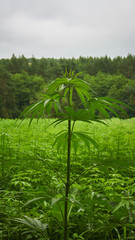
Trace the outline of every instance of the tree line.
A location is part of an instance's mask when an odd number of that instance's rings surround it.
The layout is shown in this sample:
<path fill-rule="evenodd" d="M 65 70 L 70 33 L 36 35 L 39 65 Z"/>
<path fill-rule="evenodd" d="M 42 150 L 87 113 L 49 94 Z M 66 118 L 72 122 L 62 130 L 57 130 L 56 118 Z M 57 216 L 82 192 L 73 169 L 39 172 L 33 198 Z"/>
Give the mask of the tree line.
<path fill-rule="evenodd" d="M 126 109 L 130 117 L 135 116 L 135 56 L 129 55 L 123 58 L 119 56 L 113 59 L 106 56 L 98 58 L 88 57 L 80 57 L 77 59 L 74 58 L 70 59 L 62 58 L 58 59 L 50 58 L 45 58 L 37 59 L 33 57 L 31 58 L 25 58 L 23 55 L 19 57 L 13 56 L 9 59 L 0 59 L 0 118 L 17 118 L 24 109 L 28 105 L 38 100 L 41 96 L 41 94 L 45 92 L 46 84 L 59 77 L 67 70 L 75 70 L 75 73 L 82 72 L 82 79 L 90 83 L 91 87 L 94 91 L 91 93 L 96 96 L 100 97 L 106 96 L 120 100 L 124 102 L 129 105 L 132 109 Z"/>

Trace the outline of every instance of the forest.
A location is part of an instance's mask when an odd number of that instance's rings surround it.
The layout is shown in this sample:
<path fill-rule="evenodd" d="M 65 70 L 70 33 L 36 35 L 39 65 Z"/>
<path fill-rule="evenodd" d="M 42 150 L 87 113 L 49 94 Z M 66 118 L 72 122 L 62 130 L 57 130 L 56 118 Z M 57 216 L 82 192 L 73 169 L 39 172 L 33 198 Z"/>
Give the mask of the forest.
<path fill-rule="evenodd" d="M 0 239 L 5 240 L 122 240 L 135 239 L 135 129 L 135 56 L 129 55 L 125 58 L 118 57 L 113 59 L 107 57 L 99 58 L 59 59 L 35 59 L 34 57 L 27 59 L 23 56 L 18 58 L 13 55 L 11 59 L 0 59 L 0 66 L 0 181 Z"/>
<path fill-rule="evenodd" d="M 71 59 L 59 58 L 61 59 L 45 58 L 37 59 L 33 57 L 28 59 L 23 56 L 17 57 L 13 54 L 11 59 L 1 59 L 0 62 L 0 118 L 17 118 L 25 108 L 27 106 L 39 99 L 40 99 L 42 93 L 44 93 L 46 88 L 46 84 L 52 81 L 61 76 L 67 70 L 75 70 L 75 73 L 82 72 L 82 79 L 90 83 L 91 87 L 95 93 L 94 92 L 95 96 L 101 97 L 106 96 L 115 98 L 115 99 L 123 101 L 131 107 L 131 109 L 126 109 L 128 113 L 129 117 L 135 116 L 135 57 L 129 54 L 126 58 L 118 57 L 112 59 L 106 56 L 98 58 L 87 57 L 81 57 L 77 59 L 73 58 Z"/>

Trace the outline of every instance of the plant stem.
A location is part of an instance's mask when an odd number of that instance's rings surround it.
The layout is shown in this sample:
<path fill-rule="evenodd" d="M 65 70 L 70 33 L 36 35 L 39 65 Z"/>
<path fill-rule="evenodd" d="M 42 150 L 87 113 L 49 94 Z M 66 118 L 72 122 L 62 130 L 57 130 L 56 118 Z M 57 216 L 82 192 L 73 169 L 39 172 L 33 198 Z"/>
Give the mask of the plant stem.
<path fill-rule="evenodd" d="M 67 179 L 66 183 L 65 196 L 65 202 L 64 217 L 64 240 L 67 240 L 68 238 L 68 220 L 67 222 L 68 216 L 68 199 L 70 184 L 70 166 L 71 150 L 71 120 L 68 120 L 68 144 L 67 159 Z"/>

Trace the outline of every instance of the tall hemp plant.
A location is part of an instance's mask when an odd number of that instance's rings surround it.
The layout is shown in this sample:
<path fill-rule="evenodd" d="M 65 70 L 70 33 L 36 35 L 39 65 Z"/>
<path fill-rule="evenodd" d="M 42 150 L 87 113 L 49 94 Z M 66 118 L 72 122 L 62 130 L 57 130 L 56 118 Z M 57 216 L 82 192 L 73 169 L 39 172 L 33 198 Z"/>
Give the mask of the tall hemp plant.
<path fill-rule="evenodd" d="M 79 78 L 80 73 L 76 75 L 71 71 L 65 73 L 62 78 L 58 78 L 54 81 L 49 84 L 45 95 L 43 95 L 43 99 L 34 104 L 30 106 L 21 114 L 20 118 L 24 119 L 30 117 L 30 125 L 33 119 L 37 117 L 37 120 L 42 117 L 51 118 L 55 118 L 53 123 L 55 126 L 65 121 L 67 122 L 67 129 L 59 132 L 55 140 L 54 144 L 57 144 L 57 149 L 62 148 L 67 150 L 66 180 L 64 180 L 60 177 L 63 182 L 65 186 L 64 208 L 63 239 L 65 240 L 69 239 L 68 228 L 68 209 L 70 188 L 75 181 L 71 181 L 70 175 L 71 173 L 71 145 L 76 151 L 78 147 L 80 141 L 83 141 L 88 147 L 91 142 L 97 148 L 97 144 L 92 137 L 88 133 L 81 131 L 75 131 L 74 127 L 77 121 L 91 123 L 94 121 L 100 123 L 105 124 L 103 120 L 98 116 L 101 115 L 106 119 L 110 119 L 109 112 L 115 116 L 119 118 L 118 112 L 123 112 L 121 113 L 126 114 L 125 110 L 121 106 L 121 102 L 110 98 L 104 97 L 98 97 L 96 98 L 92 97 L 93 91 L 88 83 Z M 74 98 L 74 95 L 79 98 L 76 105 Z M 79 178 L 77 176 L 76 180 Z"/>

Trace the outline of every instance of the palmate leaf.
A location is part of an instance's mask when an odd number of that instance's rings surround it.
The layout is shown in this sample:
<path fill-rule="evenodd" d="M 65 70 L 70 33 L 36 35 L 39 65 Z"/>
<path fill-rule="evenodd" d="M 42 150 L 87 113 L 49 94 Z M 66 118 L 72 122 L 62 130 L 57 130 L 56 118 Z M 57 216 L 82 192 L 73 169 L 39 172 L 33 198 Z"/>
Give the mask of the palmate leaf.
<path fill-rule="evenodd" d="M 51 82 L 48 86 L 48 93 L 50 94 L 54 94 L 55 91 L 62 90 L 60 89 L 63 85 L 63 88 L 62 89 L 69 84 L 69 82 L 68 78 L 57 78 L 55 81 Z"/>
<path fill-rule="evenodd" d="M 72 84 L 74 89 L 75 89 L 81 101 L 84 105 L 85 108 L 86 106 L 86 105 L 85 101 L 89 99 L 90 97 L 91 99 L 91 94 L 89 93 L 93 90 L 89 87 L 91 86 L 86 82 L 81 79 L 75 79 L 71 80 L 70 84 Z"/>
<path fill-rule="evenodd" d="M 122 112 L 123 114 L 127 115 L 126 111 L 121 107 L 117 104 L 115 103 L 109 102 L 102 100 L 104 101 L 102 101 L 99 103 L 103 105 L 103 107 L 106 107 L 108 104 L 109 106 L 110 107 L 117 110 Z M 121 102 L 121 104 L 122 104 L 122 103 Z"/>
<path fill-rule="evenodd" d="M 62 118 L 66 119 L 69 120 L 67 119 L 74 120 L 75 113 L 75 109 L 72 107 L 67 106 L 65 107 L 64 108 L 64 113 L 62 113 Z"/>
<path fill-rule="evenodd" d="M 65 152 L 67 145 L 68 136 L 68 132 L 65 130 L 62 131 L 60 131 L 57 135 L 53 144 L 54 147 L 55 145 L 58 152 L 59 152 L 60 149 L 64 150 L 62 151 Z"/>
<path fill-rule="evenodd" d="M 64 110 L 65 110 L 62 114 L 61 112 L 59 116 L 62 120 L 63 121 L 67 120 L 78 121 L 91 122 L 90 113 L 88 109 L 83 109 L 75 110 L 74 108 L 70 107 L 65 107 Z M 60 120 L 56 120 L 56 122 L 60 122 Z"/>
<path fill-rule="evenodd" d="M 62 111 L 61 106 L 59 101 L 60 97 L 60 95 L 56 94 L 55 94 L 52 96 L 45 95 L 45 97 L 49 97 L 47 99 L 45 98 L 42 100 L 38 102 L 37 103 L 30 106 L 25 109 L 20 116 L 19 119 L 22 119 L 22 122 L 25 118 L 30 117 L 30 121 L 29 125 L 30 125 L 32 121 L 36 116 L 37 120 L 44 115 L 45 117 L 45 115 L 50 116 L 52 108 L 55 112 L 57 116 L 58 112 L 60 112 Z"/>
<path fill-rule="evenodd" d="M 90 114 L 88 110 L 89 109 L 80 109 L 76 111 L 75 112 L 75 121 L 82 121 L 91 123 L 90 118 Z"/>
<path fill-rule="evenodd" d="M 49 125 L 49 126 L 54 125 L 54 127 L 67 120 L 68 119 L 61 118 L 63 119 L 60 118 L 56 120 L 50 124 Z"/>
<path fill-rule="evenodd" d="M 117 107 L 119 108 L 117 109 L 123 112 L 123 113 L 127 115 L 126 111 L 120 106 L 126 106 L 124 107 L 128 108 L 132 110 L 133 109 L 128 106 L 128 105 L 121 101 L 107 97 L 98 97 L 99 100 L 104 101 L 110 104 L 112 104 L 112 107 L 114 103 L 114 107 L 118 108 Z"/>
<path fill-rule="evenodd" d="M 71 71 L 71 69 L 68 73 L 67 68 L 65 72 L 63 75 L 65 78 L 72 78 L 72 79 L 76 78 L 80 75 L 84 73 L 82 72 L 78 72 L 80 73 L 75 74 L 75 70 Z"/>
<path fill-rule="evenodd" d="M 75 88 L 75 89 L 77 93 L 81 100 L 81 101 L 84 105 L 85 108 L 86 106 L 85 99 L 84 95 L 80 89 L 76 87 Z"/>
<path fill-rule="evenodd" d="M 72 106 L 73 100 L 73 87 L 71 87 L 70 90 L 69 98 L 69 102 L 70 106 Z"/>
<path fill-rule="evenodd" d="M 23 116 L 23 118 L 29 116 L 29 114 L 33 112 L 35 108 L 40 108 L 42 105 L 43 104 L 43 100 L 36 103 L 37 104 L 32 104 L 32 105 L 27 107 L 21 114 L 19 117 L 20 120 Z"/>
<path fill-rule="evenodd" d="M 60 112 L 59 118 L 60 116 L 61 120 L 59 119 L 53 122 L 57 124 L 58 124 L 62 122 L 67 120 L 71 120 L 75 122 L 77 121 L 81 121 L 85 122 L 93 124 L 91 123 L 95 122 L 93 121 L 101 123 L 105 125 L 108 125 L 100 119 L 96 115 L 93 119 L 90 109 L 83 109 L 75 110 L 74 108 L 70 107 L 65 107 L 65 112 L 61 113 Z"/>
<path fill-rule="evenodd" d="M 17 221 L 17 222 L 22 224 L 29 228 L 35 230 L 33 231 L 41 233 L 42 236 L 46 237 L 45 239 L 49 239 L 47 238 L 46 234 L 46 230 L 48 226 L 48 224 L 45 224 L 41 223 L 41 221 L 37 219 L 34 218 L 34 219 L 27 216 L 22 217 L 24 218 L 16 218 L 15 221 Z"/>
<path fill-rule="evenodd" d="M 106 97 L 98 97 L 99 100 L 104 100 L 109 102 L 113 102 L 127 107 L 129 108 L 129 106 L 123 102 L 120 101 L 112 98 Z"/>
<path fill-rule="evenodd" d="M 118 115 L 117 110 L 121 112 L 125 115 L 128 116 L 126 112 L 121 106 L 122 105 L 126 105 L 127 107 L 127 105 L 120 101 L 115 100 L 110 98 L 91 98 L 88 102 L 88 106 L 92 119 L 94 119 L 96 115 L 96 112 L 98 109 L 99 113 L 100 113 L 106 118 L 110 119 L 112 117 L 109 114 L 109 112 L 113 113 L 115 116 L 119 118 L 119 113 Z"/>
<path fill-rule="evenodd" d="M 97 117 L 94 118 L 92 117 L 90 109 L 81 109 L 77 110 L 71 107 L 64 107 L 65 111 L 60 113 L 59 113 L 58 117 L 60 117 L 52 123 L 50 124 L 53 125 L 54 123 L 54 127 L 55 126 L 67 120 L 70 120 L 75 122 L 77 121 L 81 121 L 89 123 L 93 123 L 93 121 L 101 123 L 107 125 L 107 124 Z"/>
<path fill-rule="evenodd" d="M 21 118 L 21 122 L 22 121 L 30 116 L 30 119 L 29 126 L 34 118 L 35 117 L 37 117 L 38 120 L 40 116 L 41 117 L 44 113 L 44 106 L 43 108 L 44 104 L 44 101 L 43 100 L 38 102 L 37 103 L 32 105 L 28 107 L 23 111 L 19 117 L 20 120 Z"/>
<path fill-rule="evenodd" d="M 98 146 L 97 142 L 86 133 L 86 132 L 74 131 L 72 134 L 72 136 L 71 140 L 72 146 L 75 152 L 76 153 L 78 149 L 80 141 L 81 142 L 83 142 L 86 146 L 88 150 L 90 150 L 90 146 L 91 142 L 94 146 L 94 147 L 98 148 Z"/>
<path fill-rule="evenodd" d="M 54 81 L 48 86 L 48 92 L 49 94 L 53 94 L 54 92 L 58 92 L 63 91 L 63 96 L 65 97 L 69 91 L 70 94 L 69 99 L 70 97 L 70 105 L 72 105 L 72 100 L 73 90 L 75 89 L 81 101 L 84 102 L 86 97 L 87 99 L 91 97 L 90 92 L 92 89 L 90 87 L 89 83 L 86 82 L 81 79 L 80 79 L 73 75 L 75 74 L 70 74 L 67 78 L 66 74 L 64 78 L 58 78 Z M 70 89 L 70 93 L 69 90 L 69 88 Z"/>
<path fill-rule="evenodd" d="M 95 146 L 94 147 L 98 148 L 98 145 L 96 141 L 86 133 L 85 132 L 75 131 L 74 134 L 78 136 L 80 140 L 84 142 L 89 150 L 90 146 L 90 142 L 91 143 Z"/>
<path fill-rule="evenodd" d="M 85 81 L 79 78 L 75 78 L 70 80 L 70 84 L 74 86 L 75 87 L 77 87 L 84 90 L 88 90 L 86 91 L 92 90 L 90 87 L 89 83 L 88 83 Z"/>
<path fill-rule="evenodd" d="M 74 131 L 72 134 L 71 139 L 71 144 L 75 152 L 76 153 L 78 149 L 80 141 L 81 142 L 82 142 L 86 145 L 89 150 L 90 148 L 90 144 L 92 143 L 97 149 L 98 145 L 95 140 L 91 137 L 85 132 Z M 60 132 L 56 135 L 56 138 L 53 145 L 54 147 L 55 145 L 58 152 L 61 148 L 63 152 L 65 152 L 67 147 L 68 136 L 68 132 L 65 130 L 64 130 Z"/>
<path fill-rule="evenodd" d="M 79 146 L 79 137 L 73 133 L 72 134 L 72 146 L 74 150 L 75 154 L 76 154 L 77 151 Z"/>
<path fill-rule="evenodd" d="M 90 91 L 88 91 L 84 89 L 81 88 L 81 92 L 85 95 L 83 96 L 86 96 L 86 99 L 90 99 L 91 97 Z M 92 89 L 91 90 L 92 92 Z"/>

